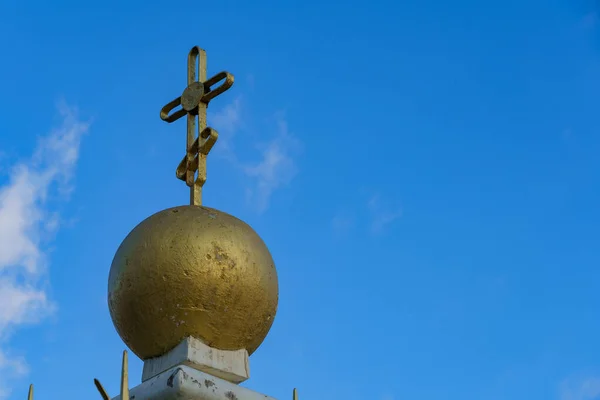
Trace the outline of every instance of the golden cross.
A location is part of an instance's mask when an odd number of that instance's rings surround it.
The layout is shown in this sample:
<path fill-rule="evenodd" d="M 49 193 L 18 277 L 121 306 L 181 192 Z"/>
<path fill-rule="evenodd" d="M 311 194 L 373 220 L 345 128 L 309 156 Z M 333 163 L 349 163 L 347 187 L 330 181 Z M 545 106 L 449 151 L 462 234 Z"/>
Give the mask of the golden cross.
<path fill-rule="evenodd" d="M 205 51 L 196 46 L 189 51 L 187 67 L 187 86 L 181 96 L 170 102 L 161 109 L 160 118 L 170 124 L 187 114 L 187 132 L 186 155 L 177 167 L 176 174 L 178 179 L 185 181 L 190 190 L 190 205 L 202 205 L 202 188 L 206 180 L 206 157 L 218 138 L 218 134 L 214 129 L 207 127 L 206 114 L 208 103 L 215 97 L 229 89 L 234 84 L 234 76 L 226 72 L 221 72 L 207 80 L 207 59 Z M 195 132 L 196 118 L 198 118 L 198 133 Z M 221 81 L 223 81 L 219 86 L 212 88 Z M 177 111 L 172 112 L 175 108 L 181 106 Z"/>

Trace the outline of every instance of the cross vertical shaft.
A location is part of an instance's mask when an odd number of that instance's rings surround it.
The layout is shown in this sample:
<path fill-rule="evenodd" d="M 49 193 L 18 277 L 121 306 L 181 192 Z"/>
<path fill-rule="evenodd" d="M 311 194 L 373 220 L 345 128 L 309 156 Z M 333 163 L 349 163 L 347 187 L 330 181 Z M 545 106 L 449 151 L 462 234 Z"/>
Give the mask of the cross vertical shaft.
<path fill-rule="evenodd" d="M 187 161 L 188 165 L 193 165 L 195 157 L 198 157 L 198 178 L 194 179 L 195 172 L 188 168 L 186 172 L 186 182 L 190 189 L 190 205 L 202 205 L 202 188 L 206 180 L 206 155 L 201 153 L 199 154 L 194 154 L 190 151 L 193 147 L 196 139 L 201 140 L 197 137 L 195 128 L 196 122 L 196 116 L 189 112 L 187 114 Z M 198 47 L 194 47 L 188 56 L 188 73 L 187 81 L 188 87 L 195 82 L 205 82 L 207 74 L 207 61 L 206 52 Z M 207 126 L 206 116 L 207 112 L 207 105 L 201 101 L 197 106 L 198 128 L 198 137 Z"/>

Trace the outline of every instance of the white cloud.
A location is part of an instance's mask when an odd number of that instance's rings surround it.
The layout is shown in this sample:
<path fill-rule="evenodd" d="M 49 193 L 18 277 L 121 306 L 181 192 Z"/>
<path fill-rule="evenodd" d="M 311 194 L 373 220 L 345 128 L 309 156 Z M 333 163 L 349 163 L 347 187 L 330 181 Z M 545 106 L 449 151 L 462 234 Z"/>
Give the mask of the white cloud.
<path fill-rule="evenodd" d="M 282 114 L 276 114 L 275 118 L 277 129 L 276 133 L 270 141 L 260 143 L 257 148 L 260 159 L 254 163 L 241 161 L 234 150 L 233 139 L 243 125 L 243 109 L 244 103 L 242 97 L 237 97 L 234 101 L 215 112 L 209 113 L 208 118 L 209 125 L 219 132 L 218 142 L 213 151 L 239 169 L 249 178 L 250 185 L 247 189 L 247 200 L 260 212 L 265 211 L 268 207 L 271 195 L 277 189 L 288 184 L 294 178 L 298 171 L 294 156 L 301 148 L 300 142 L 294 135 L 289 132 L 287 124 Z"/>
<path fill-rule="evenodd" d="M 599 17 L 597 12 L 596 11 L 592 11 L 587 14 L 583 17 L 581 22 L 584 29 L 592 29 L 597 25 Z"/>
<path fill-rule="evenodd" d="M 566 380 L 561 384 L 560 393 L 560 400 L 600 400 L 600 377 L 588 377 L 577 379 L 573 378 Z"/>
<path fill-rule="evenodd" d="M 215 113 L 210 113 L 208 117 L 210 121 L 210 126 L 219 132 L 221 131 L 230 135 L 234 134 L 239 127 L 241 120 L 241 107 L 242 99 L 238 96 L 235 100 Z"/>
<path fill-rule="evenodd" d="M 340 212 L 336 214 L 332 220 L 332 227 L 335 233 L 339 234 L 343 234 L 348 232 L 354 227 L 355 223 L 355 218 L 349 213 Z"/>
<path fill-rule="evenodd" d="M 247 77 L 247 82 L 250 90 L 253 90 L 255 87 L 255 76 L 252 74 L 248 74 Z"/>
<path fill-rule="evenodd" d="M 26 375 L 29 371 L 27 364 L 22 357 L 6 357 L 5 354 L 0 353 L 0 369 L 4 370 L 9 368 L 11 370 L 17 375 L 20 376 Z"/>
<path fill-rule="evenodd" d="M 402 216 L 402 211 L 400 207 L 392 207 L 385 201 L 382 198 L 379 194 L 375 194 L 369 199 L 367 206 L 372 218 L 371 223 L 371 232 L 375 234 L 381 233 L 384 228 Z"/>
<path fill-rule="evenodd" d="M 0 370 L 3 374 L 3 377 L 0 381 L 0 399 L 5 399 L 9 397 L 12 392 L 10 387 L 6 383 L 5 378 L 16 378 L 25 376 L 29 373 L 29 369 L 27 364 L 23 358 L 17 356 L 13 357 L 9 357 L 1 351 L 0 354 Z"/>
<path fill-rule="evenodd" d="M 234 101 L 228 104 L 223 108 L 213 113 L 211 111 L 208 115 L 208 120 L 209 126 L 216 130 L 219 134 L 218 142 L 212 151 L 236 165 L 238 164 L 237 158 L 234 152 L 232 142 L 234 137 L 241 125 L 242 107 L 242 99 L 239 95 Z"/>
<path fill-rule="evenodd" d="M 262 144 L 259 148 L 261 156 L 261 160 L 256 163 L 244 166 L 244 171 L 248 177 L 252 179 L 254 183 L 253 187 L 248 190 L 248 197 L 251 202 L 256 205 L 259 212 L 265 211 L 268 207 L 271 195 L 277 189 L 290 183 L 298 172 L 298 168 L 293 157 L 294 153 L 300 150 L 300 143 L 288 130 L 287 124 L 281 115 L 277 118 L 278 134 L 270 142 Z"/>
<path fill-rule="evenodd" d="M 26 362 L 22 358 L 9 357 L 10 351 L 6 350 L 7 341 L 11 333 L 20 325 L 38 322 L 54 310 L 54 305 L 48 298 L 44 281 L 47 266 L 46 245 L 60 226 L 60 215 L 53 209 L 57 202 L 67 200 L 73 188 L 72 180 L 78 158 L 81 138 L 88 131 L 88 124 L 80 121 L 77 117 L 76 111 L 64 105 L 59 105 L 59 111 L 63 123 L 47 135 L 39 139 L 32 156 L 10 168 L 7 184 L 0 187 L 0 300 L 0 339 L 2 346 L 0 350 L 0 371 L 5 379 L 27 373 Z M 10 392 L 3 379 L 0 383 L 0 398 Z M 18 131 L 9 133 L 17 135 Z"/>

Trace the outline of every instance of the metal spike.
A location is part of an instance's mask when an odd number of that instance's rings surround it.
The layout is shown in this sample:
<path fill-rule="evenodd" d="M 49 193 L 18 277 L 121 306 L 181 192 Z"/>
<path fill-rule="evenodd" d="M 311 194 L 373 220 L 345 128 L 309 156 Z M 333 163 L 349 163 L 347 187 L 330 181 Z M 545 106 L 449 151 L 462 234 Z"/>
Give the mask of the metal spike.
<path fill-rule="evenodd" d="M 122 365 L 121 378 L 121 388 L 120 390 L 121 400 L 129 400 L 128 375 L 128 355 L 126 350 L 123 353 Z M 97 389 L 104 400 L 111 400 L 111 399 L 107 392 L 99 381 L 98 379 L 94 379 L 94 383 Z"/>
<path fill-rule="evenodd" d="M 121 379 L 121 400 L 129 400 L 128 376 L 128 358 L 127 351 L 124 351 L 123 354 L 122 368 Z"/>
<path fill-rule="evenodd" d="M 34 398 L 33 389 L 33 385 L 32 383 L 29 387 L 28 400 L 33 400 Z"/>
<path fill-rule="evenodd" d="M 99 381 L 100 380 L 94 379 L 94 383 L 97 389 L 101 395 L 103 399 L 104 400 L 111 400 L 110 397 L 107 392 Z"/>

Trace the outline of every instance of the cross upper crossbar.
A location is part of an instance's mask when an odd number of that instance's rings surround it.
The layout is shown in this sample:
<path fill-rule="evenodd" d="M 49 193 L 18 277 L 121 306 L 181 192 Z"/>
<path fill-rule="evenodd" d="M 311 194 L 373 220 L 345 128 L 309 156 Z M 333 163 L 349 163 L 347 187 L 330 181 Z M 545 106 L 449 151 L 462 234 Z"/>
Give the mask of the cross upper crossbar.
<path fill-rule="evenodd" d="M 187 86 L 181 95 L 166 105 L 161 109 L 160 116 L 162 120 L 171 123 L 187 115 L 187 130 L 186 153 L 176 170 L 176 175 L 178 179 L 185 181 L 190 190 L 190 205 L 202 205 L 202 188 L 206 180 L 206 157 L 218 138 L 218 134 L 214 129 L 207 127 L 206 116 L 207 107 L 210 101 L 230 88 L 234 82 L 234 76 L 226 72 L 220 72 L 207 80 L 207 60 L 205 51 L 196 46 L 189 51 L 187 67 Z M 196 133 L 196 118 L 198 128 Z M 213 87 L 220 82 L 219 86 Z M 174 111 L 177 107 L 181 107 Z"/>

